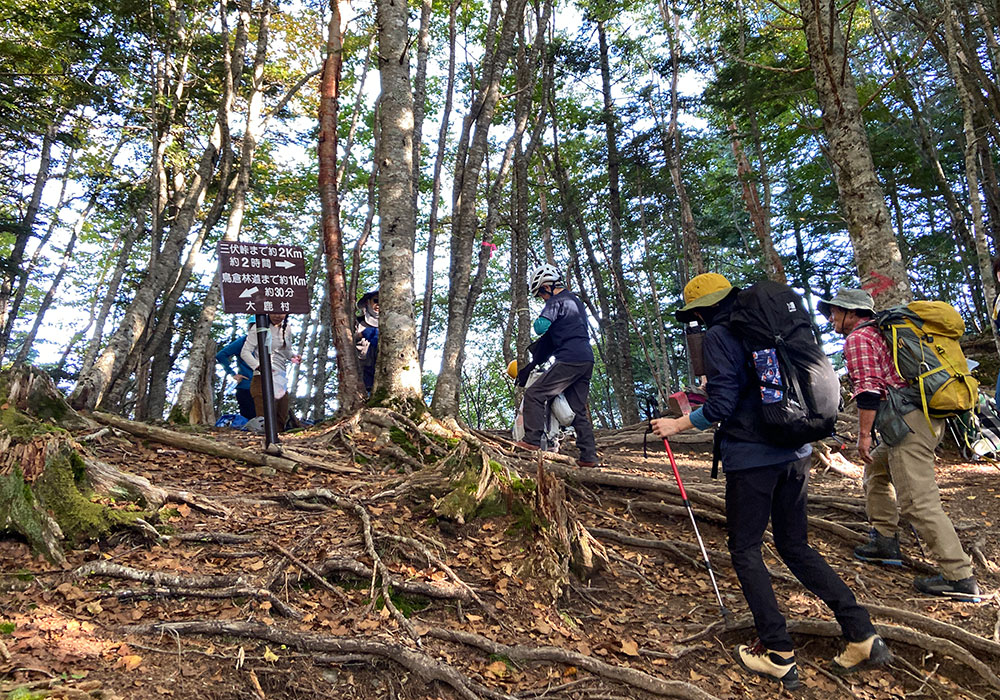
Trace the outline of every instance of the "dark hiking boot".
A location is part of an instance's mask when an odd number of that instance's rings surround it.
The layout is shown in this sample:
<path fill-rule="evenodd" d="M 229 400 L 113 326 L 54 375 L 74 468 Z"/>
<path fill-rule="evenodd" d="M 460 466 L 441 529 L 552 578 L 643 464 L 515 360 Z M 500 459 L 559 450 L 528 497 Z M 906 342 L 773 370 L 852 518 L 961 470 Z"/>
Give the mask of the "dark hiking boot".
<path fill-rule="evenodd" d="M 800 681 L 794 656 L 785 657 L 778 652 L 767 650 L 758 639 L 752 646 L 739 645 L 736 650 L 736 660 L 744 669 L 760 676 L 781 682 L 786 689 L 792 690 L 800 687 Z"/>
<path fill-rule="evenodd" d="M 917 590 L 925 594 L 951 598 L 961 602 L 968 602 L 977 603 L 981 601 L 981 594 L 976 579 L 972 576 L 958 580 L 947 580 L 941 575 L 922 577 L 914 579 L 914 585 Z"/>
<path fill-rule="evenodd" d="M 534 445 L 521 440 L 514 442 L 515 446 L 522 449 L 530 451 L 538 451 L 541 447 L 538 445 Z"/>
<path fill-rule="evenodd" d="M 898 534 L 891 537 L 884 536 L 872 528 L 870 535 L 870 541 L 866 544 L 854 548 L 854 554 L 857 559 L 866 562 L 897 566 L 902 566 L 902 557 L 899 545 Z"/>
<path fill-rule="evenodd" d="M 833 659 L 833 670 L 837 673 L 844 675 L 869 668 L 888 665 L 894 659 L 883 639 L 877 635 L 873 635 L 864 641 L 849 643 L 844 651 Z"/>

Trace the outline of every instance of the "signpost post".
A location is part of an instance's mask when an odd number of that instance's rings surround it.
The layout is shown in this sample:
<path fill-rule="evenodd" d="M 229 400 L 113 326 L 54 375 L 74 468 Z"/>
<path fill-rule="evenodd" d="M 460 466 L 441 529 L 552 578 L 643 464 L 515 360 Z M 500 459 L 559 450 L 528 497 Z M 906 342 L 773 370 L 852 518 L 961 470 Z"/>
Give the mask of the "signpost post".
<path fill-rule="evenodd" d="M 275 404 L 270 353 L 272 341 L 268 314 L 303 314 L 309 312 L 309 293 L 303 250 L 298 246 L 259 244 L 233 241 L 221 241 L 217 247 L 223 313 L 254 314 L 258 336 L 259 369 L 264 407 L 265 452 L 280 452 L 278 445 Z"/>

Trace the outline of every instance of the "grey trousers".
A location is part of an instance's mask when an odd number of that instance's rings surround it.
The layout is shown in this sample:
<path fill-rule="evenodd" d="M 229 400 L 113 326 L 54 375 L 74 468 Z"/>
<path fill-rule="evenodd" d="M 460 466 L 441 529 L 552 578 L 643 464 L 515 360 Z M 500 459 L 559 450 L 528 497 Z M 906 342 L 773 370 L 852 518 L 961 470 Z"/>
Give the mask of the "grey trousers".
<path fill-rule="evenodd" d="M 524 441 L 534 445 L 539 445 L 544 426 L 546 402 L 562 393 L 575 415 L 573 423 L 581 461 L 597 462 L 596 444 L 588 411 L 589 386 L 593 370 L 593 362 L 579 363 L 556 362 L 543 376 L 525 390 L 522 414 L 525 432 Z"/>

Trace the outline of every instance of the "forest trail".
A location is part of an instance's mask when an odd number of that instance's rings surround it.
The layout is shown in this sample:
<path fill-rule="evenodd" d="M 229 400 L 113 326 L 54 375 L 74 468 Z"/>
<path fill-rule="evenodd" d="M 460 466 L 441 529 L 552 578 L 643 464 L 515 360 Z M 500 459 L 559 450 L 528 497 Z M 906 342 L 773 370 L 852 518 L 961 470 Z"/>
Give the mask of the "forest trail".
<path fill-rule="evenodd" d="M 675 483 L 661 445 L 651 439 L 648 459 L 639 447 L 605 451 L 601 470 L 579 470 L 579 483 L 568 483 L 568 498 L 581 521 L 607 546 L 613 566 L 586 583 L 574 580 L 565 598 L 553 603 L 541 589 L 515 575 L 520 549 L 532 529 L 508 515 L 459 524 L 437 521 L 405 499 L 378 497 L 401 481 L 401 474 L 361 463 L 362 475 L 329 472 L 305 466 L 292 473 L 238 462 L 112 432 L 88 443 L 98 458 L 171 489 L 199 493 L 230 511 L 216 517 L 179 502 L 160 510 L 171 534 L 157 542 L 130 530 L 68 555 L 68 565 L 59 570 L 31 555 L 26 545 L 9 537 L 0 540 L 0 698 L 18 686 L 64 698 L 420 698 L 749 698 L 788 695 L 775 684 L 746 675 L 734 662 L 730 650 L 751 637 L 746 608 L 727 557 L 722 513 L 717 508 L 725 483 L 709 479 L 711 456 L 699 451 L 677 452 L 678 461 L 726 604 L 743 627 L 726 630 L 681 500 L 670 493 Z M 768 546 L 764 556 L 775 574 L 774 588 L 799 642 L 800 698 L 1000 697 L 1000 604 L 995 595 L 977 606 L 920 598 L 911 583 L 915 570 L 869 567 L 851 558 L 853 543 L 865 533 L 860 481 L 814 468 L 811 540 L 871 610 L 898 659 L 892 669 L 868 671 L 842 679 L 829 672 L 829 661 L 840 649 L 824 605 L 796 584 Z M 942 497 L 965 545 L 978 550 L 977 575 L 986 592 L 995 594 L 1000 578 L 1000 473 L 993 466 L 946 460 L 938 466 Z M 371 519 L 371 543 L 393 579 L 391 600 L 407 617 L 416 644 L 377 596 L 372 610 L 373 563 L 358 513 L 333 505 L 323 492 L 361 504 Z M 242 447 L 256 447 L 260 438 L 235 431 L 215 430 L 204 436 Z M 323 458 L 350 467 L 348 451 L 332 451 Z M 921 562 L 914 538 L 904 537 L 904 551 Z M 617 477 L 618 486 L 599 485 L 594 474 Z M 140 572 L 162 572 L 154 580 Z"/>

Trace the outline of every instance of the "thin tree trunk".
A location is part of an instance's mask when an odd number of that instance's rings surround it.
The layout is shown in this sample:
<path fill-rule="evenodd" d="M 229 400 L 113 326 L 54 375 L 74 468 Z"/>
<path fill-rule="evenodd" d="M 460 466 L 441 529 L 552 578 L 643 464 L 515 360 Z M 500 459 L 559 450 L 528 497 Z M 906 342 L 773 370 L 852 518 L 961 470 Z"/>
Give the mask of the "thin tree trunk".
<path fill-rule="evenodd" d="M 909 301 L 912 297 L 912 290 L 892 228 L 884 197 L 876 175 L 856 89 L 845 51 L 845 42 L 833 0 L 799 0 L 800 8 L 814 80 L 835 178 L 862 285 L 871 291 L 878 307 Z"/>
<path fill-rule="evenodd" d="M 607 339 L 615 344 L 612 352 L 618 356 L 621 395 L 617 396 L 624 424 L 639 422 L 638 404 L 636 399 L 631 344 L 628 320 L 629 316 L 627 287 L 624 283 L 624 270 L 622 260 L 622 213 L 620 187 L 620 157 L 617 144 L 617 126 L 612 95 L 608 44 L 603 21 L 598 23 L 600 65 L 602 78 L 603 112 L 608 157 L 609 205 L 611 236 L 611 272 L 616 292 L 614 296 L 614 314 L 611 320 L 612 338 Z"/>
<path fill-rule="evenodd" d="M 737 168 L 737 176 L 740 181 L 743 201 L 747 209 L 753 230 L 761 246 L 762 255 L 769 279 L 785 284 L 787 280 L 783 264 L 774 246 L 770 228 L 769 213 L 762 204 L 755 185 L 752 181 L 752 169 L 743 150 L 742 144 L 737 135 L 736 121 L 730 123 L 730 141 Z"/>
<path fill-rule="evenodd" d="M 679 113 L 679 104 L 678 81 L 680 73 L 680 48 L 681 42 L 678 16 L 672 13 L 664 0 L 660 0 L 659 7 L 664 24 L 668 31 L 671 67 L 670 119 L 664 143 L 664 147 L 673 186 L 677 195 L 680 212 L 682 237 L 685 262 L 685 277 L 693 277 L 706 271 L 696 228 L 690 200 L 683 177 L 681 135 L 678 121 Z"/>
<path fill-rule="evenodd" d="M 40 304 L 33 323 L 13 362 L 16 367 L 26 362 L 32 346 L 45 315 L 55 298 L 56 293 L 65 275 L 83 224 L 83 215 L 75 227 L 68 242 L 58 271 Z"/>
<path fill-rule="evenodd" d="M 525 0 L 511 0 L 507 5 L 500 32 L 495 45 L 489 40 L 481 71 L 483 81 L 466 122 L 470 129 L 474 120 L 475 128 L 466 150 L 460 142 L 455 174 L 447 327 L 443 351 L 443 359 L 433 398 L 432 409 L 437 416 L 457 416 L 459 387 L 461 382 L 461 366 L 467 326 L 467 299 L 470 287 L 471 262 L 477 229 L 476 207 L 480 172 L 488 144 L 488 132 L 493 118 L 506 65 L 512 52 L 514 39 L 522 26 Z M 497 22 L 491 14 L 491 27 Z"/>
<path fill-rule="evenodd" d="M 428 341 L 432 312 L 434 281 L 434 271 L 439 204 L 442 180 L 441 175 L 444 159 L 453 100 L 456 68 L 456 41 L 457 33 L 456 24 L 457 10 L 460 4 L 458 0 L 452 0 L 449 10 L 449 55 L 448 76 L 443 111 L 438 135 L 437 148 L 433 171 L 432 196 L 428 225 L 428 235 L 425 279 L 420 332 L 418 344 L 418 354 L 421 368 L 423 368 Z"/>
<path fill-rule="evenodd" d="M 142 229 L 142 215 L 138 214 L 134 219 L 132 227 L 128 230 L 115 264 L 114 271 L 110 280 L 107 285 L 103 301 L 95 322 L 93 335 L 88 343 L 83 356 L 78 376 L 82 376 L 89 372 L 96 357 L 103 335 L 103 331 L 112 306 L 116 300 L 122 278 L 127 270 L 132 249 Z"/>
<path fill-rule="evenodd" d="M 352 318 L 348 311 L 347 289 L 340 218 L 340 207 L 336 177 L 338 152 L 337 128 L 344 25 L 340 10 L 339 0 L 330 0 L 331 16 L 328 28 L 327 52 L 321 82 L 320 94 L 319 175 L 318 183 L 322 210 L 322 237 L 327 273 L 327 302 L 330 307 L 331 329 L 338 370 L 338 394 L 341 411 L 353 413 L 364 404 L 365 395 L 354 347 Z"/>
<path fill-rule="evenodd" d="M 379 346 L 373 399 L 378 404 L 413 408 L 422 401 L 421 373 L 418 355 L 414 306 L 413 257 L 416 227 L 416 213 L 413 197 L 413 97 L 410 86 L 409 44 L 406 3 L 401 0 L 377 0 L 378 43 L 381 92 L 378 117 L 380 126 L 378 195 L 380 227 L 379 316 Z"/>
<path fill-rule="evenodd" d="M 948 49 L 948 62 L 960 99 L 963 115 L 963 128 L 965 140 L 964 151 L 964 162 L 969 198 L 972 214 L 975 245 L 984 296 L 987 303 L 996 297 L 995 277 L 992 272 L 991 259 L 987 243 L 982 203 L 980 195 L 977 165 L 979 144 L 974 122 L 975 105 L 962 75 L 959 61 L 969 58 L 958 54 L 956 33 L 958 29 L 951 0 L 944 0 L 942 10 L 945 14 L 944 21 L 944 31 Z M 1000 339 L 993 325 L 989 323 L 998 353 L 1000 353 Z"/>
<path fill-rule="evenodd" d="M 57 131 L 57 124 L 52 124 L 46 128 L 41 145 L 38 169 L 36 173 L 31 196 L 24 214 L 16 229 L 14 242 L 11 252 L 6 259 L 0 261 L 0 359 L 5 355 L 14 323 L 14 316 L 10 311 L 11 296 L 20 276 L 26 274 L 21 269 L 27 242 L 31 238 L 34 226 L 41 203 L 42 194 L 49 177 L 52 147 Z"/>

